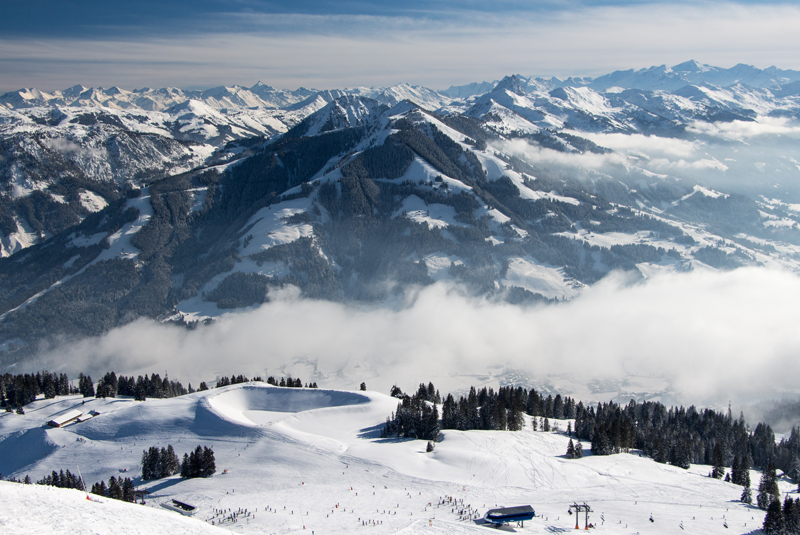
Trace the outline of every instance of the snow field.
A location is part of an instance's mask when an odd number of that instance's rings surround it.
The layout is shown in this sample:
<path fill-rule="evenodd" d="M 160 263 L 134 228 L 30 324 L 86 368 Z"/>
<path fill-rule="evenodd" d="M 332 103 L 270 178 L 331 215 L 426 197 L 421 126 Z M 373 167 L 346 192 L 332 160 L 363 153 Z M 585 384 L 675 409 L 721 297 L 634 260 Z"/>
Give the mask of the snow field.
<path fill-rule="evenodd" d="M 558 268 L 540 264 L 529 257 L 510 260 L 507 274 L 502 280 L 503 286 L 517 286 L 542 295 L 548 298 L 568 299 L 578 295 L 583 284 L 568 278 L 564 272 L 564 268 Z"/>
<path fill-rule="evenodd" d="M 259 382 L 206 391 L 171 399 L 136 402 L 130 399 L 82 400 L 77 395 L 33 402 L 24 415 L 0 414 L 0 473 L 38 479 L 51 471 L 79 466 L 88 484 L 114 476 L 132 477 L 138 485 L 149 490 L 148 507 L 113 504 L 184 522 L 178 514 L 161 510 L 157 505 L 175 498 L 200 507 L 196 519 L 220 521 L 214 510 L 249 511 L 222 526 L 236 533 L 419 533 L 442 534 L 481 533 L 486 528 L 458 514 L 467 505 L 481 515 L 490 507 L 531 504 L 539 515 L 522 528 L 509 527 L 505 530 L 523 533 L 555 533 L 573 529 L 575 517 L 566 513 L 570 503 L 587 501 L 594 510 L 589 519 L 603 533 L 748 533 L 761 526 L 764 512 L 737 502 L 742 488 L 707 477 L 709 466 L 694 466 L 688 470 L 656 463 L 635 453 L 596 457 L 590 455 L 571 461 L 564 456 L 569 438 L 562 433 L 531 431 L 530 417 L 520 432 L 445 430 L 433 453 L 425 453 L 425 441 L 380 437 L 380 427 L 399 401 L 379 393 L 272 387 Z M 3 484 L 0 494 L 7 505 L 0 512 L 0 526 L 24 526 L 26 533 L 60 533 L 49 520 L 53 510 L 76 516 L 102 533 L 112 515 L 125 519 L 124 513 L 106 514 L 110 506 L 89 502 L 79 506 L 60 496 L 63 492 L 86 502 L 82 493 L 49 489 Z M 212 478 L 184 480 L 176 476 L 149 482 L 139 482 L 141 450 L 172 444 L 179 456 L 200 444 L 214 448 L 218 471 Z M 59 429 L 42 428 L 44 422 L 67 409 L 80 408 L 101 412 L 93 420 Z M 50 510 L 19 520 L 30 492 Z M 151 531 L 118 531 L 129 523 L 115 522 L 115 533 L 152 533 L 161 520 L 143 519 L 135 522 Z M 781 480 L 781 490 L 795 496 L 795 485 Z M 7 454 L 24 446 L 26 456 L 12 458 Z M 459 507 L 440 502 L 448 497 L 459 500 Z M 750 475 L 755 488 L 761 475 L 755 471 Z M 84 505 L 106 508 L 98 514 Z M 556 422 L 563 431 L 568 422 Z"/>
<path fill-rule="evenodd" d="M 273 246 L 292 242 L 302 237 L 308 237 L 313 235 L 313 230 L 311 225 L 307 223 L 294 224 L 286 223 L 286 219 L 294 215 L 307 212 L 310 208 L 310 198 L 300 198 L 263 208 L 251 217 L 243 228 L 252 239 L 246 240 L 248 243 L 239 247 L 239 253 L 245 256 L 265 250 Z"/>
<path fill-rule="evenodd" d="M 69 489 L 59 489 L 51 487 L 0 482 L 0 500 L 3 504 L 3 510 L 0 516 L 0 532 L 8 534 L 47 535 L 67 534 L 72 535 L 110 535 L 120 533 L 128 535 L 167 533 L 178 535 L 222 534 L 224 531 L 196 520 L 163 510 L 139 506 L 99 497 L 96 501 L 87 500 L 85 492 Z"/>

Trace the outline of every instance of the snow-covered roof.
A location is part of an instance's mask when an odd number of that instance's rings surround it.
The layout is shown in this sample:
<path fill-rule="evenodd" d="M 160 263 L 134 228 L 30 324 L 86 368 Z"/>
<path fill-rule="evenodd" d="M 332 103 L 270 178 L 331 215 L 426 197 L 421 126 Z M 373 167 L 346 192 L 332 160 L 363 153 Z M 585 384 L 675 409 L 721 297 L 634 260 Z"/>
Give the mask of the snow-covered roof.
<path fill-rule="evenodd" d="M 54 424 L 60 426 L 70 421 L 80 417 L 83 413 L 81 411 L 73 409 L 52 419 L 49 423 Z"/>

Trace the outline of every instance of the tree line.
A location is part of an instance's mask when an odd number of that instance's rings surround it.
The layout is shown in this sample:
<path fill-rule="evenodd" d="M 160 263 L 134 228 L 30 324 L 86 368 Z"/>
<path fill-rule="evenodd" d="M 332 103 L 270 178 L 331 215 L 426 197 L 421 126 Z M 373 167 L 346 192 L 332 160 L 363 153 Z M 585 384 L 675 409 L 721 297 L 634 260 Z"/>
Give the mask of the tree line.
<path fill-rule="evenodd" d="M 401 400 L 396 411 L 387 420 L 383 430 L 383 436 L 395 436 L 436 440 L 441 429 L 475 430 L 521 430 L 524 424 L 523 414 L 543 418 L 543 430 L 549 430 L 549 418 L 568 419 L 575 417 L 576 406 L 574 400 L 560 395 L 544 397 L 534 389 L 527 390 L 522 387 L 500 387 L 497 392 L 490 388 L 475 389 L 471 387 L 467 396 L 460 396 L 457 401 L 450 393 L 443 399 L 432 383 L 422 383 L 414 395 L 406 395 L 395 385 L 389 394 Z M 437 410 L 441 403 L 441 423 Z M 534 418 L 533 425 L 536 430 L 537 422 Z"/>
<path fill-rule="evenodd" d="M 0 375 L 0 407 L 11 413 L 15 408 L 19 408 L 35 400 L 38 395 L 43 394 L 46 399 L 51 399 L 58 395 L 67 395 L 78 392 L 70 387 L 69 380 L 66 374 L 57 374 L 45 371 L 34 374 L 18 374 L 14 375 L 7 373 Z"/>
<path fill-rule="evenodd" d="M 658 462 L 667 463 L 686 468 L 691 464 L 707 464 L 716 467 L 712 475 L 721 478 L 725 467 L 733 467 L 732 482 L 745 485 L 745 475 L 751 467 L 767 468 L 771 462 L 793 479 L 800 480 L 800 427 L 793 428 L 789 436 L 776 443 L 774 433 L 769 425 L 760 422 L 751 432 L 742 415 L 738 418 L 733 418 L 729 409 L 727 413 L 710 409 L 675 407 L 668 408 L 659 402 L 638 402 L 631 400 L 625 407 L 612 402 L 586 407 L 581 402 L 576 406 L 574 431 L 580 440 L 591 441 L 593 454 L 604 455 L 637 448 Z"/>
<path fill-rule="evenodd" d="M 47 400 L 57 396 L 79 394 L 85 397 L 108 398 L 106 397 L 129 396 L 138 401 L 144 401 L 148 398 L 170 398 L 210 389 L 206 383 L 202 381 L 196 391 L 190 383 L 186 389 L 180 381 L 172 381 L 166 374 L 163 378 L 156 373 L 133 376 L 117 375 L 114 371 L 108 372 L 96 384 L 89 375 L 79 374 L 77 387 L 71 385 L 68 377 L 65 373 L 58 374 L 45 371 L 32 374 L 18 374 L 14 375 L 7 373 L 0 375 L 0 407 L 7 412 L 17 412 L 24 415 L 23 406 L 34 401 L 42 393 Z M 304 383 L 298 378 L 287 377 L 278 379 L 271 376 L 265 381 L 273 386 L 317 388 L 317 382 Z M 260 375 L 251 379 L 241 374 L 228 377 L 224 376 L 217 381 L 216 388 L 253 381 L 262 382 Z"/>

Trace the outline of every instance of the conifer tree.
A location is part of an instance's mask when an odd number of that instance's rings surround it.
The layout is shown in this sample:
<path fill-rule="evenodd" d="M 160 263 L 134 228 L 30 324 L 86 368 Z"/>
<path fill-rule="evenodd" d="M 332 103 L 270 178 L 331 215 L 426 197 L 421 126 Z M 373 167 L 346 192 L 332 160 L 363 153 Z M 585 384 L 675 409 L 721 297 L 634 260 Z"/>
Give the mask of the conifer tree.
<path fill-rule="evenodd" d="M 742 486 L 749 487 L 751 486 L 750 469 L 751 467 L 749 455 L 745 452 L 740 462 L 740 483 Z"/>
<path fill-rule="evenodd" d="M 768 506 L 762 529 L 766 535 L 784 535 L 784 519 L 780 501 L 778 500 L 773 500 Z"/>
<path fill-rule="evenodd" d="M 776 468 L 774 463 L 770 461 L 766 470 L 762 473 L 762 477 L 759 486 L 756 500 L 758 507 L 766 511 L 772 501 L 777 501 L 780 507 L 780 492 L 778 488 L 777 481 Z"/>
<path fill-rule="evenodd" d="M 167 448 L 166 455 L 167 453 L 167 460 L 166 465 L 167 471 L 167 475 L 171 476 L 179 472 L 180 468 L 180 462 L 178 457 L 171 443 Z"/>
<path fill-rule="evenodd" d="M 122 496 L 122 500 L 133 503 L 135 498 L 134 493 L 134 486 L 131 478 L 125 478 L 121 486 Z"/>
<path fill-rule="evenodd" d="M 198 445 L 195 450 L 191 453 L 189 457 L 190 463 L 190 477 L 200 477 L 202 473 L 203 452 L 202 447 Z"/>
<path fill-rule="evenodd" d="M 113 475 L 109 480 L 108 488 L 107 493 L 108 497 L 114 499 L 121 500 L 123 495 L 121 486 L 117 479 Z"/>
<path fill-rule="evenodd" d="M 181 477 L 186 478 L 190 478 L 190 466 L 189 455 L 185 452 L 180 468 L 180 473 Z"/>
<path fill-rule="evenodd" d="M 169 469 L 169 460 L 168 453 L 166 448 L 162 447 L 158 452 L 157 461 L 157 469 L 158 479 L 166 477 L 170 476 Z"/>
<path fill-rule="evenodd" d="M 579 439 L 575 445 L 575 455 L 577 459 L 579 459 L 583 457 L 583 446 L 580 440 Z"/>
<path fill-rule="evenodd" d="M 784 529 L 786 534 L 796 534 L 800 529 L 800 524 L 798 524 L 798 511 L 796 511 L 796 502 L 787 496 L 784 501 L 783 508 Z"/>
<path fill-rule="evenodd" d="M 567 459 L 575 459 L 576 457 L 575 447 L 573 442 L 571 438 L 570 438 L 567 449 L 566 456 Z"/>
<path fill-rule="evenodd" d="M 201 472 L 201 477 L 209 477 L 216 472 L 216 468 L 214 455 L 213 450 L 204 446 L 202 455 Z"/>
<path fill-rule="evenodd" d="M 724 463 L 722 450 L 719 442 L 715 447 L 713 451 L 713 466 L 711 476 L 716 479 L 721 479 L 724 475 L 725 472 L 724 467 Z"/>
<path fill-rule="evenodd" d="M 742 477 L 741 473 L 740 460 L 738 455 L 735 455 L 733 461 L 730 476 L 731 474 L 731 482 L 738 485 L 741 485 Z"/>
<path fill-rule="evenodd" d="M 750 487 L 748 486 L 749 487 L 745 487 L 741 495 L 740 500 L 742 502 L 748 504 L 752 504 L 752 492 Z"/>

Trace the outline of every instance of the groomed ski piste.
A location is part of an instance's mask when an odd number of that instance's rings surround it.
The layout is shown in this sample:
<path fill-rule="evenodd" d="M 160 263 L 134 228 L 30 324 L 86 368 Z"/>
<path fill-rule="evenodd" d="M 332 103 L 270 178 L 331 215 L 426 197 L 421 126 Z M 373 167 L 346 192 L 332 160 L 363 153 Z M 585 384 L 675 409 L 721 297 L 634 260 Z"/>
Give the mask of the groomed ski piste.
<path fill-rule="evenodd" d="M 172 398 L 138 402 L 128 398 L 97 399 L 68 396 L 36 401 L 25 407 L 25 415 L 0 414 L 0 470 L 4 479 L 29 475 L 35 481 L 54 471 L 80 469 L 88 486 L 112 476 L 132 477 L 138 488 L 149 490 L 145 507 L 104 498 L 88 501 L 84 492 L 0 481 L 0 533 L 166 533 L 451 534 L 488 533 L 480 518 L 490 508 L 532 505 L 537 516 L 521 526 L 507 525 L 498 529 L 518 533 L 557 533 L 575 530 L 575 515 L 568 515 L 569 505 L 586 503 L 593 509 L 588 518 L 596 532 L 614 534 L 657 533 L 750 533 L 759 531 L 765 514 L 758 508 L 739 503 L 742 487 L 707 477 L 712 467 L 696 464 L 687 470 L 655 462 L 635 452 L 593 457 L 584 443 L 585 457 L 573 460 L 566 459 L 568 421 L 552 421 L 560 431 L 533 431 L 528 416 L 523 431 L 443 431 L 434 451 L 426 454 L 426 441 L 380 437 L 384 422 L 399 400 L 377 392 L 272 387 L 263 383 L 245 383 Z M 214 449 L 217 472 L 210 478 L 182 479 L 178 476 L 141 482 L 142 450 L 172 444 L 179 457 L 200 445 Z M 58 428 L 46 427 L 46 422 L 74 408 L 100 413 L 90 420 Z M 174 499 L 196 506 L 198 511 L 191 519 L 160 507 Z M 796 486 L 787 480 L 779 481 L 782 492 L 796 498 Z M 751 474 L 755 493 L 761 473 L 754 470 Z M 242 512 L 233 520 L 229 513 Z"/>

